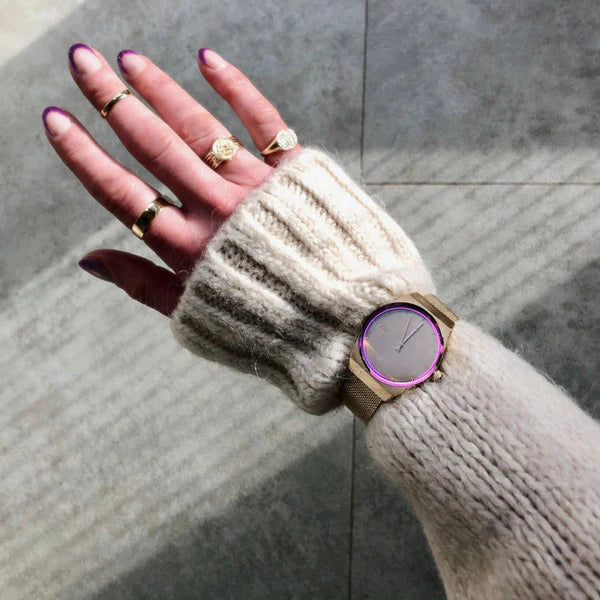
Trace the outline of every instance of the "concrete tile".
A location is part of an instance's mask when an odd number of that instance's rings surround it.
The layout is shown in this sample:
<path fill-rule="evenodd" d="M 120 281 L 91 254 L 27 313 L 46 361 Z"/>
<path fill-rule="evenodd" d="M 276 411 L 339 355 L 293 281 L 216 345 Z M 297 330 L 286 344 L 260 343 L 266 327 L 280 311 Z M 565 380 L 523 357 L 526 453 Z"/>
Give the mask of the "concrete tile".
<path fill-rule="evenodd" d="M 377 600 L 387 598 L 401 598 L 405 600 L 436 600 L 445 598 L 444 590 L 420 523 L 402 496 L 401 490 L 389 482 L 378 470 L 372 460 L 366 446 L 364 425 L 358 421 L 356 425 L 353 538 L 352 565 L 352 600 Z"/>
<path fill-rule="evenodd" d="M 129 581 L 138 598 L 239 597 L 240 589 L 248 597 L 339 598 L 347 588 L 351 474 L 352 420 L 349 412 L 342 411 L 319 418 L 302 413 L 274 387 L 263 381 L 193 356 L 175 343 L 164 317 L 131 301 L 118 288 L 74 270 L 72 265 L 79 247 L 19 290 L 0 312 L 0 375 L 0 468 L 3 484 L 0 494 L 0 580 L 6 600 L 63 598 L 71 600 L 95 597 L 130 597 Z M 88 241 L 102 245 L 122 244 L 127 249 L 136 241 L 115 224 L 111 231 L 102 231 Z"/>
<path fill-rule="evenodd" d="M 597 31 L 600 24 L 600 11 L 593 0 L 553 5 L 537 0 L 511 4 L 510 8 L 487 0 L 442 2 L 414 0 L 400 3 L 384 0 L 369 3 L 365 115 L 364 174 L 369 182 L 522 182 L 599 181 L 598 142 L 599 121 L 597 107 L 600 98 Z"/>
<path fill-rule="evenodd" d="M 600 334 L 600 306 L 597 301 L 600 294 L 600 260 L 596 259 L 570 274 L 570 279 L 561 285 L 554 286 L 536 300 L 528 303 L 515 316 L 496 331 L 495 335 L 508 347 L 514 350 L 545 373 L 558 385 L 562 386 L 588 413 L 600 420 L 600 382 L 598 378 L 598 338 Z"/>
<path fill-rule="evenodd" d="M 600 201 L 595 185 L 542 186 L 470 185 L 391 185 L 387 186 L 367 186 L 368 191 L 381 202 L 414 241 L 434 276 L 440 297 L 465 318 L 475 319 L 488 330 L 500 327 L 548 290 L 569 282 L 575 273 L 585 268 L 596 259 L 600 250 Z"/>
<path fill-rule="evenodd" d="M 272 0 L 255 5 L 237 1 L 213 3 L 178 2 L 176 10 L 167 2 L 148 3 L 137 0 L 128 3 L 94 0 L 73 5 L 68 13 L 66 3 L 44 1 L 31 10 L 25 5 L 12 9 L 17 31 L 30 30 L 38 34 L 22 49 L 12 37 L 0 70 L 4 90 L 3 126 L 0 131 L 0 184 L 4 193 L 0 207 L 0 300 L 102 226 L 112 221 L 112 216 L 96 204 L 49 147 L 41 122 L 42 109 L 53 103 L 71 111 L 109 153 L 164 192 L 165 188 L 136 163 L 74 85 L 67 67 L 67 50 L 72 43 L 82 41 L 97 47 L 116 68 L 116 55 L 124 48 L 132 48 L 149 56 L 220 118 L 252 149 L 252 144 L 235 115 L 202 78 L 195 63 L 199 46 L 212 46 L 247 73 L 297 131 L 301 142 L 336 149 L 358 174 L 363 56 L 363 38 L 355 33 L 364 29 L 364 4 L 348 5 L 340 0 L 316 7 L 312 0 L 302 0 L 286 6 Z"/>
<path fill-rule="evenodd" d="M 600 205 L 595 186 L 369 186 L 369 191 L 379 199 L 415 242 L 436 280 L 438 294 L 460 317 L 477 323 L 549 376 L 593 416 L 600 418 L 600 386 L 597 376 L 597 340 L 600 333 L 600 311 L 597 300 L 600 289 Z M 420 525 L 395 488 L 377 472 L 365 446 L 363 426 L 357 423 L 355 460 L 352 599 L 390 598 L 443 598 L 444 594 Z"/>
<path fill-rule="evenodd" d="M 327 600 L 347 597 L 347 581 L 343 576 L 348 570 L 349 522 L 344 510 L 330 500 L 339 492 L 339 485 L 346 486 L 347 460 L 341 481 L 336 457 L 347 455 L 348 437 L 345 433 L 322 445 L 268 480 L 264 484 L 238 500 L 223 514 L 194 525 L 188 522 L 189 514 L 177 516 L 185 525 L 186 531 L 165 548 L 131 571 L 124 573 L 97 593 L 89 596 L 87 600 L 122 600 L 175 598 L 179 600 L 196 600 L 200 598 L 235 599 L 240 598 L 262 600 L 269 597 L 304 600 L 308 598 Z M 333 476 L 323 477 L 328 470 Z"/>

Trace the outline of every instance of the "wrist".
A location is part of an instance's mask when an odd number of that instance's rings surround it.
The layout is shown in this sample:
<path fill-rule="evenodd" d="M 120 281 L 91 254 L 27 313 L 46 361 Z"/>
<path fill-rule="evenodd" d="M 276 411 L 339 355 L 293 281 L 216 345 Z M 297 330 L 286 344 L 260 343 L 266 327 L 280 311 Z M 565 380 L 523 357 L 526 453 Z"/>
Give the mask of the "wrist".
<path fill-rule="evenodd" d="M 431 276 L 412 242 L 396 222 L 345 173 L 342 168 L 323 152 L 308 148 L 280 164 L 260 186 L 252 191 L 217 232 L 188 279 L 179 304 L 173 313 L 172 328 L 178 340 L 195 353 L 268 379 L 280 387 L 303 409 L 316 414 L 326 412 L 338 404 L 337 393 L 362 318 L 376 307 L 403 293 L 415 290 L 435 292 Z"/>

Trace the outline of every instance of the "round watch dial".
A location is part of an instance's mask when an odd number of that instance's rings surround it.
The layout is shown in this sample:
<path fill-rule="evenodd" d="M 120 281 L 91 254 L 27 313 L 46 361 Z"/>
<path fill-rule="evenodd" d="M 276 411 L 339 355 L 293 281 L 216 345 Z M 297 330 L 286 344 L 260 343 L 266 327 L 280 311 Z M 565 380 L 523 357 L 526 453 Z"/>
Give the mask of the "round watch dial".
<path fill-rule="evenodd" d="M 442 339 L 438 328 L 429 314 L 418 307 L 404 304 L 385 306 L 371 315 L 359 339 L 359 347 L 360 353 L 372 376 L 384 383 L 395 386 L 411 386 L 426 380 L 435 370 L 443 349 Z"/>

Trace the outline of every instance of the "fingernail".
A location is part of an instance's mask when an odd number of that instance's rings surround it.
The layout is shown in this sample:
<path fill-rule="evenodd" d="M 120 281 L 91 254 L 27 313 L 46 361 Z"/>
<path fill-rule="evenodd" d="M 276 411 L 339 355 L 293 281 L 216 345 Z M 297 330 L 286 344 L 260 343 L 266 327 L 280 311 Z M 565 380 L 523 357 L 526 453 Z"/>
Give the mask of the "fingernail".
<path fill-rule="evenodd" d="M 56 106 L 49 106 L 43 111 L 42 116 L 44 126 L 48 132 L 53 138 L 65 132 L 71 126 L 72 122 L 66 113 Z"/>
<path fill-rule="evenodd" d="M 101 62 L 90 47 L 82 43 L 76 43 L 70 47 L 68 52 L 70 62 L 75 72 L 79 75 L 86 75 L 92 73 L 101 67 Z"/>
<path fill-rule="evenodd" d="M 113 280 L 111 275 L 108 269 L 99 261 L 92 257 L 87 257 L 81 259 L 78 264 L 83 269 L 96 277 L 105 281 L 112 282 Z"/>
<path fill-rule="evenodd" d="M 213 50 L 205 47 L 200 49 L 198 55 L 200 60 L 202 64 L 207 66 L 213 69 L 219 69 L 227 65 L 227 62 Z"/>
<path fill-rule="evenodd" d="M 118 66 L 125 76 L 134 76 L 141 72 L 145 68 L 146 64 L 143 58 L 138 55 L 135 51 L 128 49 L 120 51 L 117 58 Z"/>

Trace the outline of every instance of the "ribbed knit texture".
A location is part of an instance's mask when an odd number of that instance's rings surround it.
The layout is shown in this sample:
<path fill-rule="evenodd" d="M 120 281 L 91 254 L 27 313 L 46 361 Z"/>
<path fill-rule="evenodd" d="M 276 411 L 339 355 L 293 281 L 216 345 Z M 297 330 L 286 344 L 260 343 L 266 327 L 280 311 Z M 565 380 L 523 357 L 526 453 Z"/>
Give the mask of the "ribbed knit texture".
<path fill-rule="evenodd" d="M 372 456 L 388 477 L 405 491 L 424 527 L 450 599 L 600 598 L 600 427 L 575 404 L 561 388 L 476 326 L 461 319 L 456 325 L 442 367 L 443 379 L 425 384 L 380 407 L 367 426 L 367 443 Z M 338 405 L 337 394 L 351 348 L 366 313 L 407 291 L 436 292 L 428 271 L 410 239 L 377 202 L 365 194 L 328 155 L 313 149 L 307 149 L 282 163 L 262 185 L 249 194 L 214 237 L 187 282 L 185 291 L 173 315 L 172 328 L 179 341 L 197 354 L 270 379 L 304 410 L 318 415 Z"/>
<path fill-rule="evenodd" d="M 249 194 L 212 239 L 187 282 L 185 291 L 172 317 L 172 328 L 178 340 L 195 353 L 267 379 L 277 385 L 302 408 L 310 413 L 321 414 L 337 405 L 336 393 L 362 318 L 377 306 L 411 290 L 435 291 L 430 275 L 414 245 L 397 223 L 371 198 L 324 152 L 305 148 L 299 155 L 283 162 L 263 184 Z"/>

